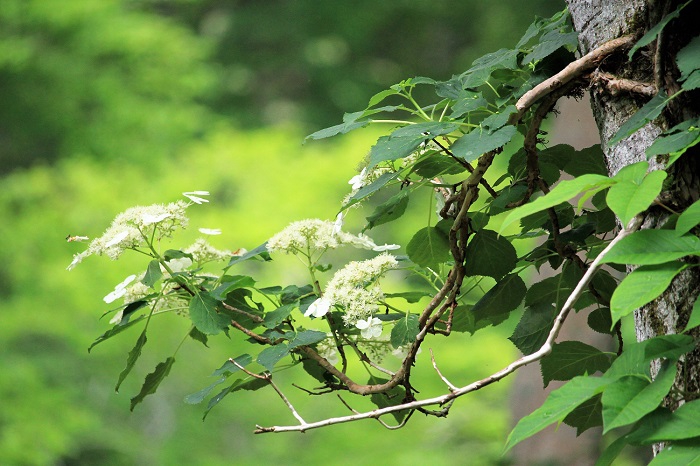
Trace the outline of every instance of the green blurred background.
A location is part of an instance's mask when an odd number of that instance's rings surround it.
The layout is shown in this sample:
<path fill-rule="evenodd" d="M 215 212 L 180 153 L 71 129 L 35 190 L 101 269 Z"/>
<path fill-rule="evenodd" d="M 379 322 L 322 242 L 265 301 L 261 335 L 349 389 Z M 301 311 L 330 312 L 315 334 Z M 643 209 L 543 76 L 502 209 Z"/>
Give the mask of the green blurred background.
<path fill-rule="evenodd" d="M 117 395 L 112 389 L 138 334 L 130 331 L 87 352 L 92 341 L 109 327 L 102 297 L 127 275 L 146 267 L 136 256 L 115 262 L 91 257 L 69 273 L 64 269 L 83 245 L 64 241 L 67 234 L 98 237 L 116 214 L 131 206 L 174 201 L 185 191 L 209 190 L 212 203 L 190 208 L 192 228 L 176 238 L 175 248 L 192 243 L 198 227 L 221 228 L 225 233 L 210 240 L 219 249 L 253 248 L 294 220 L 313 217 L 333 218 L 356 168 L 379 133 L 368 130 L 329 141 L 300 144 L 307 133 L 338 123 L 343 113 L 362 109 L 371 95 L 407 77 L 425 75 L 442 80 L 462 71 L 479 55 L 515 44 L 535 15 L 548 16 L 564 7 L 561 1 L 550 0 L 523 1 L 378 1 L 70 0 L 2 0 L 0 7 L 0 264 L 0 465 L 414 464 L 509 464 L 515 461 L 500 455 L 510 425 L 507 381 L 459 401 L 447 420 L 415 416 L 402 432 L 388 431 L 372 420 L 303 433 L 253 436 L 254 425 L 288 424 L 295 421 L 274 392 L 240 392 L 227 398 L 202 422 L 205 405 L 186 405 L 182 398 L 211 383 L 210 373 L 241 350 L 234 339 L 211 338 L 209 349 L 194 341 L 186 342 L 170 375 L 156 394 L 129 413 L 129 398 L 137 393 L 145 375 L 177 347 L 188 328 L 182 318 L 166 316 L 151 335 L 140 361 Z M 444 374 L 458 385 L 498 369 L 516 354 L 503 335 L 485 333 L 431 341 Z M 289 386 L 298 376 L 294 369 L 278 374 L 289 396 L 308 421 L 348 413 L 333 395 L 314 398 Z M 406 244 L 425 212 L 408 212 L 414 228 L 378 228 L 374 239 Z M 267 265 L 253 271 L 262 285 L 301 283 L 301 277 Z M 444 387 L 422 354 L 423 374 L 417 381 L 423 397 L 444 393 Z M 348 219 L 349 230 L 362 226 L 362 211 Z"/>

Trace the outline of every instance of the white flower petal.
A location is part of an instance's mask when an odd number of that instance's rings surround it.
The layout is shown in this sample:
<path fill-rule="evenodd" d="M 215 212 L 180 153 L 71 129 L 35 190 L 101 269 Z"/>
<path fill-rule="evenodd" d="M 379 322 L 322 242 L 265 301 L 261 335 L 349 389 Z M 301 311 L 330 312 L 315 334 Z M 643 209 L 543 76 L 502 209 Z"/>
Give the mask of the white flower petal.
<path fill-rule="evenodd" d="M 107 248 L 114 246 L 118 244 L 123 240 L 128 237 L 129 233 L 127 230 L 121 232 L 114 236 L 111 240 L 106 243 L 104 247 Z"/>
<path fill-rule="evenodd" d="M 162 221 L 171 216 L 171 214 L 166 212 L 159 215 L 153 215 L 148 213 L 144 213 L 142 217 L 142 221 L 144 226 L 145 226 L 161 222 Z"/>
<path fill-rule="evenodd" d="M 304 315 L 308 317 L 312 315 L 318 318 L 322 317 L 327 314 L 331 306 L 331 302 L 323 298 L 319 298 L 311 304 L 307 310 Z"/>
<path fill-rule="evenodd" d="M 203 234 L 208 235 L 219 235 L 222 233 L 221 229 L 215 229 L 203 228 L 199 228 L 198 231 Z"/>
<path fill-rule="evenodd" d="M 400 248 L 400 246 L 395 244 L 386 244 L 384 245 L 372 247 L 373 251 L 380 252 L 386 251 L 389 250 L 395 250 Z"/>
<path fill-rule="evenodd" d="M 345 213 L 343 212 L 339 212 L 335 220 L 332 232 L 336 235 L 340 233 L 342 229 Z"/>
<path fill-rule="evenodd" d="M 118 312 L 115 315 L 109 322 L 111 324 L 116 324 L 120 323 L 123 317 L 124 308 Z"/>
<path fill-rule="evenodd" d="M 171 259 L 170 261 L 166 261 L 168 265 L 173 272 L 181 272 L 189 267 L 193 263 L 191 259 L 187 257 L 183 257 L 181 258 Z"/>
<path fill-rule="evenodd" d="M 197 204 L 200 204 L 209 202 L 210 201 L 199 196 L 208 196 L 210 193 L 207 191 L 193 191 L 191 192 L 183 192 L 183 195 L 189 199 L 193 202 Z"/>

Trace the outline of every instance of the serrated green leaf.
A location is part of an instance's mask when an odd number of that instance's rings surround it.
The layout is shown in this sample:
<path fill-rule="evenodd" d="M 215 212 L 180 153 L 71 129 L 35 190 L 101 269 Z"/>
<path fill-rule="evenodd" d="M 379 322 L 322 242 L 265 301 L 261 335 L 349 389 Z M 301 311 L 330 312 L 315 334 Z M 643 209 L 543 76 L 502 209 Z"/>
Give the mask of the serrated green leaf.
<path fill-rule="evenodd" d="M 528 308 L 527 307 L 513 333 L 509 338 L 522 353 L 526 355 L 531 354 L 540 349 L 546 340 L 551 330 L 557 311 L 555 307 L 547 303 L 542 303 Z"/>
<path fill-rule="evenodd" d="M 278 308 L 273 311 L 266 313 L 264 317 L 264 321 L 263 325 L 267 328 L 271 329 L 277 327 L 282 321 L 288 317 L 295 308 L 295 304 L 287 304 Z"/>
<path fill-rule="evenodd" d="M 612 147 L 619 142 L 634 133 L 646 124 L 659 116 L 666 105 L 673 97 L 667 98 L 664 92 L 660 92 L 656 95 L 633 115 L 620 127 L 618 131 L 608 143 L 608 147 Z"/>
<path fill-rule="evenodd" d="M 500 148 L 510 141 L 517 131 L 515 126 L 509 125 L 501 128 L 491 133 L 487 130 L 475 129 L 456 140 L 450 148 L 451 152 L 456 156 L 468 162 L 472 162 L 484 153 Z"/>
<path fill-rule="evenodd" d="M 452 111 L 450 118 L 454 119 L 459 118 L 470 112 L 477 110 L 482 110 L 488 108 L 488 101 L 483 97 L 481 93 L 468 90 L 461 89 L 461 85 L 459 85 L 460 89 L 459 94 L 455 96 L 456 103 L 452 107 Z"/>
<path fill-rule="evenodd" d="M 208 347 L 208 339 L 207 335 L 198 330 L 196 327 L 193 327 L 189 333 L 188 336 L 194 340 L 199 342 L 201 343 L 206 347 Z"/>
<path fill-rule="evenodd" d="M 700 69 L 700 36 L 696 36 L 684 47 L 676 54 L 676 62 L 681 75 L 678 79 L 682 81 L 686 80 L 695 70 Z"/>
<path fill-rule="evenodd" d="M 650 371 L 649 362 L 654 359 L 665 358 L 676 362 L 680 356 L 693 349 L 695 345 L 691 336 L 673 334 L 656 337 L 640 342 L 626 343 L 624 351 L 613 363 L 610 368 L 603 376 L 607 378 L 611 381 L 624 376 L 635 375 L 640 375 L 650 378 Z"/>
<path fill-rule="evenodd" d="M 448 261 L 452 258 L 450 251 L 448 239 L 440 229 L 433 227 L 426 227 L 416 232 L 406 247 L 406 252 L 411 261 L 423 267 L 435 267 L 441 263 Z"/>
<path fill-rule="evenodd" d="M 426 291 L 411 291 L 409 292 L 385 293 L 385 298 L 401 298 L 405 300 L 409 303 L 415 303 L 419 302 L 422 298 L 432 296 L 432 294 Z"/>
<path fill-rule="evenodd" d="M 252 277 L 245 275 L 224 275 L 221 280 L 221 284 L 210 293 L 216 300 L 224 300 L 228 293 L 236 289 L 250 287 L 254 287 L 255 281 Z"/>
<path fill-rule="evenodd" d="M 595 427 L 602 426 L 602 408 L 601 395 L 599 393 L 578 406 L 564 418 L 563 422 L 572 427 L 576 428 L 576 435 L 579 436 L 588 429 Z"/>
<path fill-rule="evenodd" d="M 276 363 L 289 354 L 289 349 L 285 343 L 282 343 L 266 348 L 257 356 L 256 362 L 264 367 L 269 371 L 272 372 L 274 367 Z"/>
<path fill-rule="evenodd" d="M 375 211 L 370 216 L 366 217 L 367 223 L 365 230 L 367 230 L 394 220 L 401 217 L 405 212 L 408 205 L 410 190 L 408 189 L 403 189 L 383 203 L 376 207 Z"/>
<path fill-rule="evenodd" d="M 700 142 L 700 119 L 696 118 L 697 119 L 687 120 L 677 125 L 665 132 L 652 143 L 646 151 L 646 157 L 649 159 L 655 156 L 663 154 L 676 154 L 680 157 L 686 150 Z"/>
<path fill-rule="evenodd" d="M 109 330 L 104 333 L 95 340 L 88 349 L 88 353 L 97 345 L 109 339 L 147 318 L 147 316 L 141 316 L 134 320 L 124 324 L 118 324 L 113 327 Z"/>
<path fill-rule="evenodd" d="M 163 276 L 160 266 L 160 261 L 153 259 L 155 260 L 150 261 L 147 267 L 147 270 L 144 277 L 141 281 L 145 286 L 153 288 L 153 285 Z"/>
<path fill-rule="evenodd" d="M 479 275 L 492 277 L 498 280 L 510 272 L 515 268 L 517 261 L 517 253 L 511 242 L 504 237 L 498 235 L 495 231 L 482 229 L 475 234 L 467 246 L 465 253 L 465 272 L 467 276 Z"/>
<path fill-rule="evenodd" d="M 692 90 L 700 88 L 700 70 L 694 70 L 690 75 L 683 83 L 681 87 L 684 90 Z"/>
<path fill-rule="evenodd" d="M 384 408 L 402 403 L 405 397 L 405 388 L 399 385 L 384 393 L 375 393 L 370 396 L 371 402 L 379 408 Z M 410 410 L 401 410 L 390 413 L 399 424 L 407 416 Z M 368 384 L 373 385 L 383 384 L 389 381 L 386 379 L 373 376 L 370 376 L 368 380 Z"/>
<path fill-rule="evenodd" d="M 618 379 L 606 388 L 602 398 L 603 408 L 604 434 L 615 428 L 625 426 L 635 422 L 658 407 L 673 385 L 677 371 L 675 363 L 665 364 L 654 381 L 650 383 L 646 378 L 638 376 L 626 376 Z"/>
<path fill-rule="evenodd" d="M 578 406 L 602 391 L 608 382 L 604 378 L 583 377 L 576 377 L 560 388 L 550 393 L 542 406 L 529 415 L 521 419 L 510 434 L 507 441 L 506 450 L 537 433 L 553 423 L 561 421 Z"/>
<path fill-rule="evenodd" d="M 591 329 L 599 333 L 607 334 L 611 334 L 615 331 L 612 330 L 612 320 L 610 310 L 609 308 L 599 308 L 592 310 L 587 319 L 588 324 Z"/>
<path fill-rule="evenodd" d="M 562 341 L 564 342 L 554 344 L 552 348 L 552 352 L 540 361 L 544 386 L 546 387 L 550 381 L 555 380 L 564 381 L 580 375 L 589 374 L 593 374 L 598 371 L 604 372 L 609 368 L 611 363 L 609 355 L 591 346 L 579 341 Z"/>
<path fill-rule="evenodd" d="M 130 351 L 127 358 L 127 362 L 125 367 L 119 375 L 118 380 L 115 387 L 115 392 L 118 392 L 121 385 L 134 366 L 141 354 L 143 346 L 146 344 L 147 340 L 146 331 L 144 330 L 140 335 L 134 347 Z"/>
<path fill-rule="evenodd" d="M 513 105 L 509 105 L 497 113 L 492 114 L 481 122 L 481 126 L 487 129 L 491 132 L 495 131 L 507 124 L 511 114 L 518 112 L 517 108 Z"/>
<path fill-rule="evenodd" d="M 610 305 L 613 324 L 630 313 L 657 298 L 667 289 L 674 277 L 690 265 L 679 262 L 669 262 L 662 264 L 641 266 L 628 275 L 618 286 L 612 297 Z"/>
<path fill-rule="evenodd" d="M 472 308 L 472 312 L 476 321 L 485 319 L 490 321 L 495 324 L 499 323 L 505 319 L 511 311 L 516 310 L 524 298 L 527 291 L 527 287 L 521 277 L 516 274 L 508 274 L 496 283 Z"/>
<path fill-rule="evenodd" d="M 208 292 L 204 291 L 200 291 L 193 296 L 189 304 L 189 314 L 191 320 L 198 330 L 208 335 L 215 335 L 219 333 L 224 329 L 228 327 L 229 320 L 226 315 L 217 312 L 218 301 Z"/>
<path fill-rule="evenodd" d="M 267 250 L 267 241 L 259 246 L 239 256 L 233 256 L 226 267 L 230 267 L 235 264 L 241 262 L 245 261 L 258 256 L 262 258 L 267 261 L 271 259 Z"/>
<path fill-rule="evenodd" d="M 630 61 L 638 49 L 647 45 L 656 40 L 657 35 L 661 32 L 670 21 L 678 17 L 680 12 L 691 0 L 678 7 L 675 11 L 668 14 L 663 18 L 653 27 L 638 40 L 628 53 L 628 57 Z"/>
<path fill-rule="evenodd" d="M 192 394 L 188 395 L 184 398 L 184 402 L 188 404 L 197 404 L 202 402 L 211 392 L 215 388 L 222 383 L 227 380 L 226 377 L 220 377 L 219 379 L 210 385 Z"/>
<path fill-rule="evenodd" d="M 413 167 L 413 171 L 422 177 L 427 178 L 432 178 L 443 175 L 450 174 L 458 174 L 463 172 L 467 169 L 454 159 L 450 157 L 438 155 L 433 155 L 420 161 Z"/>
<path fill-rule="evenodd" d="M 565 164 L 561 169 L 575 177 L 581 176 L 587 174 L 596 174 L 606 176 L 608 173 L 604 154 L 599 143 L 595 145 L 576 151 L 565 159 Z"/>
<path fill-rule="evenodd" d="M 694 303 L 692 311 L 685 328 L 684 331 L 685 332 L 697 327 L 700 326 L 700 299 L 696 299 L 695 303 Z"/>
<path fill-rule="evenodd" d="M 396 179 L 400 176 L 401 172 L 388 172 L 381 175 L 368 185 L 362 187 L 349 198 L 341 210 L 345 210 L 350 207 L 356 204 L 362 200 L 370 196 L 386 185 L 388 183 Z"/>
<path fill-rule="evenodd" d="M 143 385 L 139 394 L 132 398 L 131 397 L 130 410 L 133 411 L 135 406 L 142 402 L 145 397 L 151 394 L 155 393 L 160 384 L 168 375 L 175 360 L 173 357 L 169 357 L 165 361 L 158 364 L 153 372 L 147 375 Z"/>
<path fill-rule="evenodd" d="M 629 181 L 625 181 L 619 182 L 610 187 L 606 198 L 607 204 L 618 217 L 623 225 L 627 225 L 633 217 L 649 208 L 661 191 L 663 183 L 667 175 L 665 171 L 653 171 L 646 176 L 640 184 Z"/>
<path fill-rule="evenodd" d="M 557 30 L 553 30 L 543 35 L 533 49 L 522 61 L 523 64 L 539 61 L 550 55 L 561 47 L 565 47 L 570 50 L 578 45 L 578 33 L 574 32 L 561 32 Z"/>
<path fill-rule="evenodd" d="M 384 136 L 380 137 L 375 145 L 370 150 L 368 169 L 375 167 L 378 164 L 385 161 L 391 161 L 406 157 L 413 153 L 420 145 L 426 141 L 438 136 L 451 133 L 457 129 L 458 125 L 452 123 L 434 122 L 429 123 L 421 123 L 400 128 L 388 136 Z"/>
<path fill-rule="evenodd" d="M 418 321 L 418 316 L 414 314 L 408 314 L 396 322 L 391 332 L 390 340 L 393 347 L 396 348 L 410 344 L 415 341 L 416 337 L 419 332 Z"/>
<path fill-rule="evenodd" d="M 540 304 L 553 304 L 558 309 L 560 309 L 576 286 L 582 276 L 582 272 L 576 267 L 572 265 L 568 265 L 557 275 L 545 279 L 533 284 L 528 290 L 525 299 L 525 306 L 532 306 Z"/>
<path fill-rule="evenodd" d="M 679 235 L 683 235 L 688 232 L 700 223 L 700 201 L 696 201 L 683 212 L 679 217 L 676 223 L 675 232 Z"/>
<path fill-rule="evenodd" d="M 507 226 L 527 216 L 561 204 L 586 191 L 593 189 L 603 188 L 615 184 L 615 181 L 605 176 L 593 174 L 586 174 L 571 180 L 566 180 L 562 181 L 558 184 L 547 194 L 538 198 L 531 202 L 515 209 L 506 217 L 501 225 L 499 232 L 503 233 Z"/>
<path fill-rule="evenodd" d="M 641 426 L 634 432 L 630 436 L 637 442 L 644 444 L 650 444 L 665 441 L 671 441 L 689 439 L 695 437 L 700 437 L 700 404 L 700 400 L 697 399 L 686 403 L 679 407 L 675 412 L 671 413 L 663 409 L 658 410 L 652 413 L 642 420 Z"/>
<path fill-rule="evenodd" d="M 325 332 L 314 330 L 304 330 L 296 333 L 293 339 L 291 339 L 288 345 L 289 350 L 294 348 L 300 346 L 310 345 L 321 341 L 327 338 L 327 334 Z"/>
<path fill-rule="evenodd" d="M 674 230 L 664 230 L 648 229 L 635 232 L 620 240 L 606 255 L 601 262 L 606 263 L 649 265 L 661 264 L 670 261 L 689 255 L 700 255 L 700 239 L 692 235 L 678 236 Z"/>
<path fill-rule="evenodd" d="M 178 250 L 168 249 L 170 250 L 166 250 L 163 254 L 163 257 L 166 262 L 172 260 L 172 259 L 187 258 L 192 259 L 192 254 L 183 252 L 184 251 Z"/>

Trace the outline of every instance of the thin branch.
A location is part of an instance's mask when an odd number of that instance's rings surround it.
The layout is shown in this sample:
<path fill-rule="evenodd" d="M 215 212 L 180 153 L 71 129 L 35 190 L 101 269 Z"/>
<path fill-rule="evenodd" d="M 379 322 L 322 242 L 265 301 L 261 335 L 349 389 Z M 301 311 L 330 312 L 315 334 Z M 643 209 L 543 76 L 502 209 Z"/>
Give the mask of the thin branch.
<path fill-rule="evenodd" d="M 639 216 L 634 218 L 626 228 L 622 229 L 604 250 L 597 256 L 570 295 L 557 316 L 546 340 L 539 350 L 529 355 L 520 358 L 501 370 L 483 379 L 474 382 L 444 395 L 410 402 L 346 416 L 329 418 L 321 421 L 292 426 L 277 426 L 265 427 L 257 426 L 255 433 L 302 431 L 365 419 L 377 419 L 383 415 L 407 409 L 412 410 L 434 405 L 444 405 L 465 394 L 476 391 L 502 379 L 513 373 L 520 368 L 537 361 L 549 354 L 566 318 L 576 301 L 580 296 L 599 267 L 602 260 L 613 247 L 622 239 L 638 229 L 642 223 L 642 218 Z"/>
<path fill-rule="evenodd" d="M 453 392 L 458 390 L 458 388 L 451 383 L 441 372 L 437 366 L 432 348 L 430 348 L 429 352 L 430 350 L 432 364 L 435 370 L 444 383 L 447 385 L 450 392 Z"/>
<path fill-rule="evenodd" d="M 641 95 L 647 97 L 654 97 L 657 93 L 659 88 L 654 84 L 641 82 L 623 78 L 618 78 L 611 74 L 595 70 L 591 75 L 591 84 L 599 86 L 603 88 L 613 96 L 623 93 Z"/>

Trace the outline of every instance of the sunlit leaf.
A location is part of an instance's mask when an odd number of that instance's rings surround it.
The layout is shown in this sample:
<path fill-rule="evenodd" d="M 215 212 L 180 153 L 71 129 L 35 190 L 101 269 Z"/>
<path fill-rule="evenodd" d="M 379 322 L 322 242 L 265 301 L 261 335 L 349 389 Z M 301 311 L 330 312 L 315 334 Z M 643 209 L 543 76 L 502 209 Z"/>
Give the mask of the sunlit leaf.
<path fill-rule="evenodd" d="M 434 227 L 425 227 L 414 234 L 406 248 L 406 252 L 411 260 L 415 263 L 423 267 L 434 267 L 451 259 L 451 256 L 448 239 L 443 232 Z"/>
<path fill-rule="evenodd" d="M 647 229 L 634 232 L 621 240 L 610 250 L 602 260 L 602 263 L 612 263 L 646 265 L 662 264 L 688 255 L 700 255 L 700 239 L 692 235 L 678 236 L 674 230 L 665 230 Z"/>
<path fill-rule="evenodd" d="M 623 225 L 627 225 L 633 217 L 649 208 L 661 191 L 663 183 L 667 176 L 666 172 L 661 170 L 649 173 L 640 184 L 630 181 L 625 181 L 619 182 L 609 188 L 606 200 L 608 205 L 618 217 Z"/>
<path fill-rule="evenodd" d="M 226 315 L 222 314 L 217 311 L 217 307 L 219 303 L 211 294 L 205 291 L 200 291 L 193 296 L 189 305 L 189 312 L 190 318 L 195 326 L 203 333 L 209 335 L 215 335 L 219 333 L 228 326 L 229 320 Z"/>
<path fill-rule="evenodd" d="M 419 331 L 418 322 L 418 316 L 410 313 L 397 321 L 392 329 L 390 339 L 392 346 L 395 348 L 409 344 L 414 342 Z"/>

